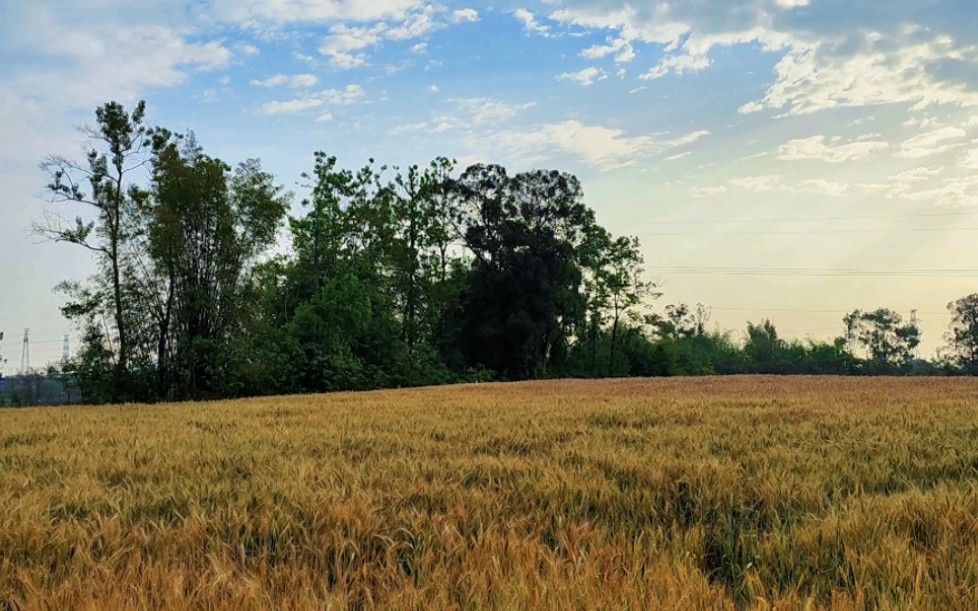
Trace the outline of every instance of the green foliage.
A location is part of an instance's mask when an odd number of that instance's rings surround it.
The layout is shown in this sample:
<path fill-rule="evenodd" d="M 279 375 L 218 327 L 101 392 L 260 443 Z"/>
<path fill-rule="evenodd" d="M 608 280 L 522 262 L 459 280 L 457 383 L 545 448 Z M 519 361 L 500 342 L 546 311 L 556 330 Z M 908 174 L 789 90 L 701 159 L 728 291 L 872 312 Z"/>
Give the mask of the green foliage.
<path fill-rule="evenodd" d="M 881 308 L 871 312 L 857 310 L 846 316 L 844 320 L 846 327 L 848 340 L 863 348 L 869 358 L 869 368 L 877 372 L 891 372 L 905 369 L 911 365 L 914 357 L 914 352 L 920 342 L 920 330 L 912 323 L 904 324 L 901 316 L 892 310 Z"/>
<path fill-rule="evenodd" d="M 290 200 L 255 160 L 246 161 L 233 170 L 221 160 L 205 156 L 191 133 L 180 148 L 175 140 L 157 141 L 153 167 L 153 186 L 145 204 L 145 231 L 154 282 L 145 282 L 145 296 L 155 319 L 157 387 L 160 394 L 183 398 L 220 397 L 235 393 L 226 383 L 235 377 L 238 359 L 231 347 L 232 336 L 243 328 L 245 298 L 251 266 L 274 242 Z"/>
<path fill-rule="evenodd" d="M 948 308 L 952 316 L 949 333 L 947 334 L 948 348 L 947 355 L 952 365 L 972 375 L 978 374 L 978 294 L 972 294 L 949 304 Z"/>
<path fill-rule="evenodd" d="M 592 257 L 587 245 L 595 224 L 593 212 L 583 202 L 583 193 L 577 178 L 557 171 L 534 171 L 510 177 L 502 166 L 476 165 L 464 171 L 456 186 L 462 240 L 474 256 L 460 306 L 450 322 L 459 328 L 456 337 L 462 341 L 459 351 L 468 366 L 492 369 L 508 379 L 542 378 L 559 369 L 565 358 L 573 330 L 584 320 L 588 305 L 581 291 L 585 266 Z"/>
<path fill-rule="evenodd" d="M 51 178 L 46 188 L 52 200 L 86 209 L 91 221 L 79 214 L 73 221 L 60 216 L 49 217 L 35 227 L 35 232 L 53 241 L 73 244 L 91 251 L 96 259 L 97 270 L 92 282 L 96 290 L 75 288 L 86 297 L 84 304 L 66 307 L 65 313 L 89 325 L 99 317 L 103 318 L 104 326 L 110 330 L 108 340 L 114 344 L 115 400 L 132 399 L 135 390 L 131 379 L 134 366 L 134 343 L 139 311 L 133 302 L 128 279 L 134 253 L 133 241 L 139 230 L 137 211 L 147 192 L 131 181 L 132 174 L 141 169 L 146 161 L 150 144 L 156 137 L 156 132 L 144 123 L 146 104 L 141 101 L 130 114 L 118 102 L 110 102 L 95 109 L 97 127 L 87 131 L 92 145 L 87 152 L 85 164 L 62 157 L 51 156 L 41 165 Z M 83 181 L 88 183 L 89 193 L 84 192 Z M 95 295 L 94 301 L 86 298 Z"/>
<path fill-rule="evenodd" d="M 52 199 L 89 210 L 71 222 L 54 216 L 36 229 L 48 238 L 85 247 L 94 257 L 97 272 L 85 282 L 67 281 L 57 287 L 68 299 L 61 312 L 85 329 L 82 351 L 63 370 L 88 402 L 153 401 L 380 388 L 505 379 L 737 374 L 916 374 L 978 372 L 978 294 L 949 305 L 953 318 L 945 364 L 938 367 L 913 358 L 921 333 L 892 310 L 856 311 L 845 318 L 845 336 L 832 343 L 784 341 L 770 320 L 748 324 L 744 339 L 710 328 L 711 308 L 677 303 L 653 313 L 653 302 L 662 295 L 646 275 L 638 239 L 613 236 L 598 224 L 576 177 L 559 171 L 539 170 L 512 175 L 499 165 L 475 165 L 457 173 L 454 161 L 442 158 L 403 169 L 369 163 L 357 171 L 342 169 L 335 157 L 316 152 L 301 215 L 286 219 L 291 249 L 272 257 L 291 199 L 256 159 L 232 166 L 207 154 L 194 137 L 147 125 L 142 102 L 130 113 L 115 102 L 98 107 L 92 147 L 84 164 L 53 156 L 47 161 Z M 137 181 L 136 168 L 150 172 L 146 185 Z"/>

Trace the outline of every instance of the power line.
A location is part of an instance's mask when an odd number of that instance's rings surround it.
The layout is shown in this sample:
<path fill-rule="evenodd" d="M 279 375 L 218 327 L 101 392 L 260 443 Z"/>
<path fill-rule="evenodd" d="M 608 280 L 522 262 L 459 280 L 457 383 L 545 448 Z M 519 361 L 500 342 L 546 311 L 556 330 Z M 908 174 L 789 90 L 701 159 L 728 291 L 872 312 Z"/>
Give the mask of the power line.
<path fill-rule="evenodd" d="M 839 326 L 830 328 L 812 329 L 808 329 L 800 330 L 796 329 L 790 330 L 777 330 L 780 332 L 778 333 L 791 334 L 825 333 L 834 333 L 844 331 L 841 322 Z"/>
<path fill-rule="evenodd" d="M 828 277 L 916 277 L 937 278 L 974 277 L 978 276 L 978 269 L 952 269 L 886 270 L 827 268 L 766 268 L 744 267 L 672 266 L 659 266 L 648 268 L 652 271 L 681 275 L 702 275 L 763 276 L 805 276 Z"/>
<path fill-rule="evenodd" d="M 978 227 L 946 227 L 942 228 L 888 228 L 845 230 L 821 230 L 799 231 L 747 231 L 725 232 L 676 232 L 632 233 L 631 235 L 642 237 L 693 237 L 697 236 L 712 237 L 741 236 L 810 235 L 840 235 L 855 234 L 932 232 L 955 231 L 978 231 Z"/>
<path fill-rule="evenodd" d="M 711 309 L 718 311 L 743 312 L 761 312 L 790 313 L 827 314 L 847 314 L 853 310 L 800 309 L 770 308 L 732 308 L 712 307 Z M 936 316 L 949 314 L 946 312 L 924 312 L 918 311 L 918 314 L 934 315 Z"/>
<path fill-rule="evenodd" d="M 771 223 L 812 222 L 831 221 L 904 219 L 913 218 L 933 218 L 970 217 L 978 215 L 975 211 L 966 213 L 935 213 L 891 215 L 842 216 L 832 217 L 808 217 L 761 219 L 732 219 L 685 221 L 657 221 L 641 223 L 608 223 L 608 225 L 629 226 L 656 225 L 693 225 Z"/>

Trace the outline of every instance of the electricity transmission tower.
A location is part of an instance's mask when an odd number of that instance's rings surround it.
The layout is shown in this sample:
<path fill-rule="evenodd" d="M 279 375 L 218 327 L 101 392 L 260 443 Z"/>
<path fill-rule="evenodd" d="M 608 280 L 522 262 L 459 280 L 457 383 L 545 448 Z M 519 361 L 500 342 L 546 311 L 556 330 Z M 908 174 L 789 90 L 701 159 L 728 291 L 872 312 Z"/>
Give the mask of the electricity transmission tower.
<path fill-rule="evenodd" d="M 70 357 L 70 336 L 65 333 L 63 342 L 62 359 L 63 363 L 68 361 Z"/>
<path fill-rule="evenodd" d="M 31 356 L 30 349 L 30 328 L 25 329 L 22 346 L 21 364 L 20 371 L 21 375 L 27 375 L 30 371 L 30 360 Z"/>

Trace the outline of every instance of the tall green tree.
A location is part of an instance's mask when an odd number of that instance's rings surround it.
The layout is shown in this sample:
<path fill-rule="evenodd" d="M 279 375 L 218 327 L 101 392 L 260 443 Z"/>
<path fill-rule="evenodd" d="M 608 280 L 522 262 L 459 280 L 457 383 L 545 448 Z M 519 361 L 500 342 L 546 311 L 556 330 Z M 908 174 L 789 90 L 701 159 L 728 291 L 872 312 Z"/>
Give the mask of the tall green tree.
<path fill-rule="evenodd" d="M 705 336 L 707 332 L 707 326 L 712 316 L 712 308 L 703 304 L 697 304 L 694 308 L 684 303 L 676 305 L 670 305 L 665 308 L 665 316 L 656 318 L 654 322 L 660 334 L 666 338 L 673 339 L 700 337 Z"/>
<path fill-rule="evenodd" d="M 606 251 L 600 255 L 600 262 L 596 275 L 596 301 L 607 308 L 610 325 L 610 349 L 608 367 L 609 376 L 613 370 L 621 325 L 624 319 L 637 324 L 641 311 L 641 307 L 648 305 L 649 300 L 660 296 L 655 291 L 655 286 L 644 277 L 643 260 L 637 238 L 621 237 L 611 242 Z"/>
<path fill-rule="evenodd" d="M 978 374 L 978 294 L 971 294 L 947 305 L 952 317 L 949 333 L 945 336 L 948 343 L 948 353 L 956 366 L 970 374 Z"/>
<path fill-rule="evenodd" d="M 904 324 L 902 316 L 890 309 L 882 308 L 869 312 L 857 310 L 844 317 L 848 340 L 863 349 L 874 366 L 881 371 L 904 367 L 910 364 L 914 357 L 914 351 L 920 343 L 920 329 L 909 323 Z"/>
<path fill-rule="evenodd" d="M 135 231 L 134 214 L 147 193 L 134 180 L 144 175 L 149 161 L 153 131 L 145 122 L 145 103 L 140 101 L 131 113 L 115 101 L 96 108 L 96 127 L 83 130 L 90 141 L 85 163 L 67 157 L 51 156 L 41 164 L 51 179 L 46 188 L 52 201 L 72 204 L 83 209 L 72 221 L 55 213 L 34 227 L 37 233 L 53 241 L 74 244 L 94 253 L 97 264 L 96 278 L 88 289 L 72 283 L 63 285 L 73 299 L 64 312 L 71 317 L 87 319 L 91 325 L 95 319 L 104 319 L 105 326 L 111 330 L 104 337 L 110 345 L 115 367 L 115 398 L 125 397 L 134 345 L 134 317 L 139 315 L 132 302 L 132 293 L 127 285 L 126 270 L 130 244 Z"/>
<path fill-rule="evenodd" d="M 477 165 L 467 168 L 457 183 L 461 237 L 474 258 L 462 304 L 462 350 L 470 366 L 482 366 L 514 379 L 544 376 L 565 359 L 574 328 L 579 328 L 588 306 L 581 292 L 584 265 L 589 255 L 587 245 L 595 215 L 583 202 L 583 193 L 577 178 L 557 171 L 534 171 L 510 177 L 503 167 Z"/>
<path fill-rule="evenodd" d="M 158 276 L 166 279 L 166 294 L 160 319 L 158 349 L 158 371 L 173 374 L 170 382 L 178 396 L 209 396 L 227 380 L 232 335 L 242 329 L 241 320 L 249 314 L 243 299 L 249 282 L 247 276 L 258 259 L 275 241 L 289 204 L 289 196 L 261 166 L 257 160 L 244 161 L 233 170 L 221 160 L 206 155 L 192 136 L 184 141 L 170 141 L 158 147 L 153 161 L 152 192 L 148 207 L 149 252 Z"/>
<path fill-rule="evenodd" d="M 268 303 L 274 324 L 265 329 L 273 362 L 296 382 L 294 390 L 318 391 L 367 388 L 411 383 L 405 371 L 408 358 L 400 309 L 396 261 L 399 231 L 396 221 L 393 192 L 381 177 L 385 168 L 374 169 L 373 162 L 355 173 L 338 167 L 336 158 L 318 152 L 313 172 L 305 177 L 311 181 L 311 196 L 303 203 L 308 213 L 289 222 L 296 256 L 277 265 L 276 279 L 265 278 L 266 286 L 273 286 L 276 298 Z"/>
<path fill-rule="evenodd" d="M 404 340 L 413 355 L 419 344 L 429 339 L 439 308 L 436 286 L 447 281 L 449 265 L 451 202 L 448 196 L 451 185 L 450 175 L 455 163 L 440 157 L 426 167 L 412 166 L 403 173 L 398 172 L 385 188 L 391 200 L 391 213 L 392 229 L 388 251 L 394 289 L 403 325 Z"/>
<path fill-rule="evenodd" d="M 785 373 L 781 368 L 784 353 L 789 349 L 788 343 L 778 337 L 778 333 L 773 323 L 767 319 L 758 324 L 747 323 L 747 339 L 744 350 L 753 371 L 759 373 Z"/>

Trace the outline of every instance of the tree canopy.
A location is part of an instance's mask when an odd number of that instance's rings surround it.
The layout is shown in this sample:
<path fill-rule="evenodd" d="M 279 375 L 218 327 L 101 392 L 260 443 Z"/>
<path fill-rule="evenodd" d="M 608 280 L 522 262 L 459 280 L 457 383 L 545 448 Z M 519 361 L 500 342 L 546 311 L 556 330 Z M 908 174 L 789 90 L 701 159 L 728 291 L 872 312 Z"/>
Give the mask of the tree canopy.
<path fill-rule="evenodd" d="M 663 291 L 645 272 L 641 245 L 636 237 L 614 236 L 599 224 L 577 177 L 554 169 L 512 173 L 498 164 L 460 168 L 447 157 L 401 169 L 370 162 L 358 170 L 342 169 L 337 158 L 319 151 L 304 178 L 307 193 L 298 216 L 289 216 L 293 197 L 255 159 L 233 163 L 208 155 L 193 133 L 179 134 L 147 123 L 144 102 L 129 111 L 113 101 L 96 109 L 96 127 L 88 131 L 90 147 L 83 162 L 56 156 L 44 160 L 51 200 L 73 209 L 74 219 L 48 214 L 35 228 L 42 236 L 87 250 L 97 266 L 88 280 L 68 279 L 59 288 L 69 297 L 62 311 L 83 330 L 82 349 L 64 368 L 88 402 L 173 400 L 391 387 L 492 379 L 511 380 L 565 376 L 693 375 L 735 373 L 904 373 L 914 371 L 920 330 L 889 309 L 846 315 L 835 342 L 784 341 L 769 320 L 748 324 L 743 337 L 710 329 L 711 310 L 706 304 L 655 306 Z M 953 317 L 945 371 L 978 372 L 978 295 L 950 304 Z"/>

